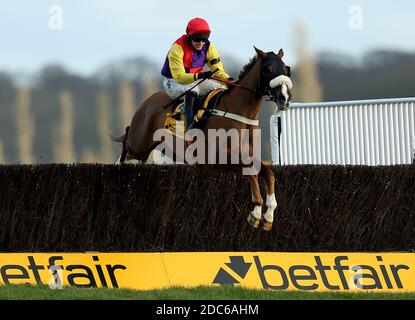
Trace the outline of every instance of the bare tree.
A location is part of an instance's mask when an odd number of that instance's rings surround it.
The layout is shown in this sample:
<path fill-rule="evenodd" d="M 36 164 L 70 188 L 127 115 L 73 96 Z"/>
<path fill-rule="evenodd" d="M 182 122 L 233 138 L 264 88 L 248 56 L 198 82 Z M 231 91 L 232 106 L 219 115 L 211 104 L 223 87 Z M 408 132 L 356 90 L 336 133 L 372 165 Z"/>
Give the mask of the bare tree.
<path fill-rule="evenodd" d="M 16 108 L 15 116 L 15 120 L 17 132 L 17 139 L 19 159 L 20 163 L 29 164 L 34 163 L 33 149 L 33 145 L 35 133 L 35 127 L 33 117 L 31 113 L 30 105 L 31 94 L 29 88 L 21 87 L 18 91 L 15 104 Z"/>
<path fill-rule="evenodd" d="M 127 80 L 122 80 L 120 85 L 119 92 L 119 96 L 121 116 L 121 126 L 122 130 L 129 125 L 134 113 L 135 109 L 135 101 L 134 90 L 132 86 L 131 81 Z"/>
<path fill-rule="evenodd" d="M 4 164 L 6 163 L 6 159 L 5 157 L 3 144 L 1 140 L 0 141 L 0 164 Z"/>
<path fill-rule="evenodd" d="M 105 163 L 113 163 L 114 158 L 111 142 L 109 138 L 109 133 L 111 132 L 110 125 L 110 98 L 107 92 L 101 91 L 98 95 L 98 104 L 97 129 L 100 142 L 100 153 L 101 161 Z"/>
<path fill-rule="evenodd" d="M 295 90 L 294 99 L 298 102 L 317 102 L 322 100 L 322 89 L 320 83 L 315 59 L 308 42 L 308 38 L 305 26 L 302 23 L 298 22 L 295 29 L 297 57 L 297 64 L 295 70 L 295 77 L 294 86 Z"/>
<path fill-rule="evenodd" d="M 63 90 L 59 92 L 58 98 L 60 109 L 61 116 L 58 125 L 55 129 L 54 153 L 54 158 L 57 163 L 74 163 L 76 160 L 75 149 L 73 140 L 74 122 L 74 110 L 73 101 L 71 93 L 67 90 Z"/>

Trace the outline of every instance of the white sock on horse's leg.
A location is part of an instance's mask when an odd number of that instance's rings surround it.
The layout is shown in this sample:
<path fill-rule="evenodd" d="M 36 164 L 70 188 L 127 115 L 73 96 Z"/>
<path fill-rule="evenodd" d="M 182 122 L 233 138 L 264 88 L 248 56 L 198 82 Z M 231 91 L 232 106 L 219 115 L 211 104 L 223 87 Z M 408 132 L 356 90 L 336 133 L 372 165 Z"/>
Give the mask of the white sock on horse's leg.
<path fill-rule="evenodd" d="M 268 222 L 273 222 L 274 216 L 274 212 L 277 206 L 277 202 L 275 197 L 275 193 L 271 193 L 273 194 L 267 194 L 266 205 L 267 205 L 267 209 L 266 213 L 263 214 L 263 218 Z"/>
<path fill-rule="evenodd" d="M 144 160 L 144 163 L 147 164 L 161 164 L 161 160 L 159 152 L 157 150 L 152 150 L 146 160 Z"/>
<path fill-rule="evenodd" d="M 157 165 L 174 164 L 174 161 L 165 155 L 163 155 L 161 151 L 156 149 L 154 149 L 149 155 L 146 161 L 145 160 L 145 164 L 153 164 Z"/>
<path fill-rule="evenodd" d="M 258 205 L 256 205 L 253 210 L 250 214 L 255 218 L 259 220 L 260 220 L 261 216 L 262 206 Z"/>
<path fill-rule="evenodd" d="M 115 164 L 116 165 L 121 165 L 122 164 L 121 161 L 121 154 L 120 154 Z"/>

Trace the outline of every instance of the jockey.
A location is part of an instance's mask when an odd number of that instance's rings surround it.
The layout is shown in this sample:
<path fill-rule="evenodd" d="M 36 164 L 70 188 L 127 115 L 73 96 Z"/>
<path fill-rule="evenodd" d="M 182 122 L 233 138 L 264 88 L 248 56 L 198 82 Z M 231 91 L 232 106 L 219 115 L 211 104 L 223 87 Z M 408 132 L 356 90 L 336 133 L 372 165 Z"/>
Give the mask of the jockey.
<path fill-rule="evenodd" d="M 203 18 L 194 18 L 188 22 L 186 33 L 174 42 L 169 51 L 162 69 L 161 73 L 165 78 L 163 82 L 163 86 L 165 91 L 173 100 L 192 87 L 196 82 L 206 78 L 201 84 L 185 94 L 185 115 L 187 127 L 191 129 L 193 114 L 193 105 L 195 98 L 199 95 L 204 95 L 215 89 L 224 87 L 219 82 L 209 79 L 217 68 L 215 76 L 224 80 L 233 80 L 225 71 L 218 52 L 211 42 L 208 39 L 211 32 L 209 25 Z M 203 71 L 204 66 L 207 62 L 210 71 Z"/>

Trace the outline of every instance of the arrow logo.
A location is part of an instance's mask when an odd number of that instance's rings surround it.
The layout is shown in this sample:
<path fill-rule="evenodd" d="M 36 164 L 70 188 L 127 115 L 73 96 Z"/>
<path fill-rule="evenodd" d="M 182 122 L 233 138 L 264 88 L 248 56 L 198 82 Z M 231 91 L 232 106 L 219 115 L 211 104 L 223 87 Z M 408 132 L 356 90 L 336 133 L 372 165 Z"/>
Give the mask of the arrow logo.
<path fill-rule="evenodd" d="M 230 256 L 230 263 L 224 263 L 242 279 L 244 279 L 246 275 L 249 270 L 252 263 L 245 263 L 243 256 Z M 225 270 L 222 268 L 220 268 L 213 282 L 215 284 L 225 285 L 229 285 L 233 286 L 236 283 L 241 283 L 232 276 Z"/>
<path fill-rule="evenodd" d="M 239 283 L 239 282 L 222 268 L 221 267 L 218 273 L 213 281 L 214 284 L 227 285 L 231 285 L 232 287 L 235 283 Z"/>
<path fill-rule="evenodd" d="M 252 263 L 245 263 L 244 258 L 241 256 L 230 256 L 230 263 L 224 263 L 229 267 L 235 272 L 243 279 L 246 275 Z"/>

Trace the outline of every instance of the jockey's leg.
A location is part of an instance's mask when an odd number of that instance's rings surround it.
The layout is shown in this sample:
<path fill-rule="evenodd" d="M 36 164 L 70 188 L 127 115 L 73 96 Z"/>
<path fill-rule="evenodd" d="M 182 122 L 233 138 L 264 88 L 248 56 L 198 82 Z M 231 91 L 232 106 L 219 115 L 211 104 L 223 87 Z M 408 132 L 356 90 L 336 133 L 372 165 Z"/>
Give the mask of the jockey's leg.
<path fill-rule="evenodd" d="M 190 129 L 193 123 L 193 107 L 195 98 L 197 97 L 200 91 L 199 86 L 196 86 L 190 91 L 185 94 L 184 99 L 185 116 L 186 124 L 187 128 Z M 163 85 L 165 91 L 173 100 L 184 93 L 195 85 L 195 83 L 184 85 L 180 84 L 173 79 L 164 78 Z"/>
<path fill-rule="evenodd" d="M 184 104 L 185 112 L 185 114 L 186 126 L 188 130 L 191 129 L 191 128 L 193 124 L 193 119 L 194 115 L 193 114 L 193 110 L 194 102 L 197 96 L 198 96 L 197 92 L 191 91 L 190 91 L 185 94 Z"/>
<path fill-rule="evenodd" d="M 194 83 L 193 83 L 185 85 L 180 84 L 173 79 L 165 78 L 163 82 L 163 86 L 164 90 L 168 96 L 172 99 L 174 99 L 181 95 L 190 88 L 196 84 Z M 199 95 L 199 89 L 197 85 L 196 87 L 191 90 L 195 92 Z"/>
<path fill-rule="evenodd" d="M 200 95 L 203 96 L 215 89 L 222 88 L 227 88 L 226 86 L 216 81 L 209 79 L 203 82 L 198 86 Z"/>

